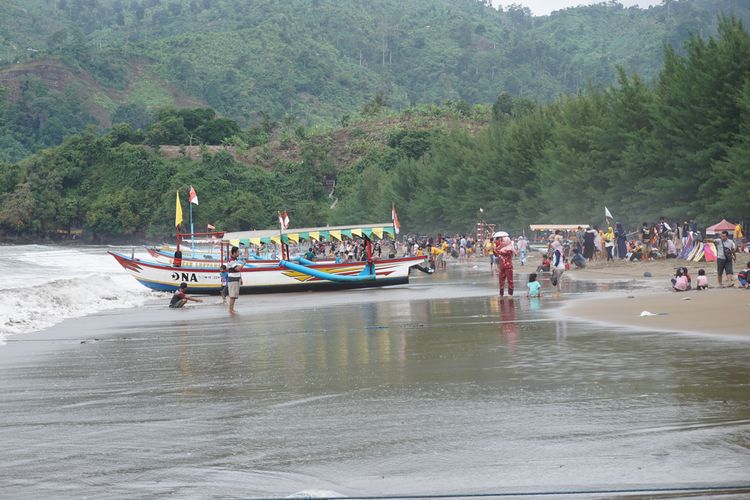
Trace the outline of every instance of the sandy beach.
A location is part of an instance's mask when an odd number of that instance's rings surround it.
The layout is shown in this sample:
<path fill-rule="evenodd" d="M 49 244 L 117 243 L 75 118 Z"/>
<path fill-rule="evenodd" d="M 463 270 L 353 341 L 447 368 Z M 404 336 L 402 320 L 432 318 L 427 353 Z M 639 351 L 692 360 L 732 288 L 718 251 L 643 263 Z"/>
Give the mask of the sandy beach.
<path fill-rule="evenodd" d="M 718 288 L 715 263 L 687 263 L 682 260 L 659 260 L 644 262 L 594 262 L 585 269 L 569 271 L 566 275 L 572 280 L 623 282 L 631 282 L 636 288 L 625 292 L 619 291 L 608 292 L 569 301 L 563 305 L 559 312 L 569 318 L 641 330 L 652 330 L 734 336 L 750 339 L 750 330 L 747 326 L 746 315 L 750 310 L 750 290 L 740 289 L 735 277 L 735 288 Z M 670 280 L 676 267 L 687 266 L 694 281 L 699 269 L 705 269 L 711 289 L 704 291 L 672 292 Z M 735 273 L 740 267 L 739 263 L 749 258 L 746 254 L 740 254 L 735 265 Z M 640 316 L 645 310 L 656 315 Z M 647 271 L 652 277 L 643 276 Z"/>

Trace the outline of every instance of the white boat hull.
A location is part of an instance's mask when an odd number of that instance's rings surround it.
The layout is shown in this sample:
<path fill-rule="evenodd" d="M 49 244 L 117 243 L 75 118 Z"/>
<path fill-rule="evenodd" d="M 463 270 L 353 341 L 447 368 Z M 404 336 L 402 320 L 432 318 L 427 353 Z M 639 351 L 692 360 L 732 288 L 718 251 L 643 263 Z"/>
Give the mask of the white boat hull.
<path fill-rule="evenodd" d="M 407 258 L 374 261 L 375 275 L 374 279 L 350 282 L 342 282 L 315 277 L 298 271 L 294 271 L 278 265 L 271 267 L 245 268 L 241 271 L 243 283 L 239 293 L 262 293 L 378 287 L 408 283 L 410 267 L 424 263 L 425 257 L 410 257 Z M 216 268 L 175 267 L 157 262 L 151 262 L 111 252 L 109 253 L 137 280 L 146 287 L 160 291 L 175 291 L 183 282 L 188 284 L 188 293 L 205 294 L 218 294 L 221 289 L 220 273 Z M 321 263 L 309 267 L 328 274 L 346 276 L 358 276 L 366 265 L 365 261 L 340 264 Z"/>

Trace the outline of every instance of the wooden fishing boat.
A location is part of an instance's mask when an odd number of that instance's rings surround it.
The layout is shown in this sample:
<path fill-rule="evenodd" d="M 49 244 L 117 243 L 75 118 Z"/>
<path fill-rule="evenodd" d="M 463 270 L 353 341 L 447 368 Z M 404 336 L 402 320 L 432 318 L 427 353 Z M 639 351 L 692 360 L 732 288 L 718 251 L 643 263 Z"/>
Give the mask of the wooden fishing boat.
<path fill-rule="evenodd" d="M 224 241 L 233 246 L 242 241 L 257 242 L 281 243 L 284 258 L 264 266 L 246 266 L 241 270 L 242 282 L 240 293 L 259 293 L 380 287 L 408 283 L 411 267 L 427 272 L 423 265 L 427 257 L 422 256 L 387 259 L 374 259 L 371 242 L 375 238 L 395 237 L 395 230 L 392 224 L 377 224 L 366 226 L 343 226 L 331 228 L 311 228 L 292 230 L 251 231 L 225 234 Z M 160 291 L 174 291 L 184 282 L 189 293 L 208 294 L 218 294 L 221 289 L 220 272 L 218 267 L 180 266 L 141 259 L 114 252 L 109 252 L 133 277 L 146 287 Z M 360 237 L 366 245 L 366 260 L 342 263 L 314 262 L 299 258 L 294 261 L 287 258 L 289 242 L 332 240 L 341 241 Z M 227 262 L 222 258 L 220 262 Z"/>

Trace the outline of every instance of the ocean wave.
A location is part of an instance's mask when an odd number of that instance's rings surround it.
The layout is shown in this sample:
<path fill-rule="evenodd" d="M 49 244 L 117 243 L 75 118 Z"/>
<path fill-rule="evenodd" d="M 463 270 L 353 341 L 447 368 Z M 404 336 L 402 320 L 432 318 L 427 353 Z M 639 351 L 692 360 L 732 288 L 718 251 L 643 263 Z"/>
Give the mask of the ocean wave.
<path fill-rule="evenodd" d="M 137 285 L 132 278 L 126 275 L 109 275 L 101 273 L 94 273 L 72 278 L 53 279 L 41 284 L 29 284 L 0 289 L 0 343 L 4 343 L 7 336 L 42 330 L 70 318 L 80 317 L 110 309 L 119 309 L 139 306 L 159 295 Z"/>

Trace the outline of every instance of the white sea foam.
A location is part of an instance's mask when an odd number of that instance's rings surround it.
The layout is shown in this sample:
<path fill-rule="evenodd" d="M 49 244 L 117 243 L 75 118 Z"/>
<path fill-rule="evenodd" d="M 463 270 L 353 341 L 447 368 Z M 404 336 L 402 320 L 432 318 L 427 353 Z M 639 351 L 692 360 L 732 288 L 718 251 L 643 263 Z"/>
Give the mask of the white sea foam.
<path fill-rule="evenodd" d="M 3 277 L 0 283 L 0 344 L 9 335 L 24 334 L 44 329 L 69 318 L 79 317 L 109 309 L 135 307 L 143 304 L 155 295 L 126 274 L 111 256 L 106 254 L 107 247 L 70 248 L 55 246 L 26 245 L 0 247 L 0 271 Z"/>

